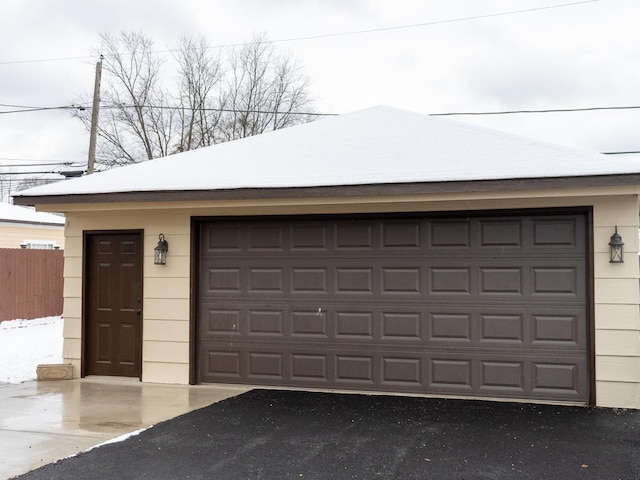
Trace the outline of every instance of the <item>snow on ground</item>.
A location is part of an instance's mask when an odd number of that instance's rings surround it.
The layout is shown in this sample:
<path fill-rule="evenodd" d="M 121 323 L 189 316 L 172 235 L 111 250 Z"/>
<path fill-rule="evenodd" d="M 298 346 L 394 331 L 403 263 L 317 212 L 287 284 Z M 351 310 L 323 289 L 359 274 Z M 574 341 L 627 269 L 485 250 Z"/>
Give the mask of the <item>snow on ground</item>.
<path fill-rule="evenodd" d="M 0 322 L 0 383 L 20 383 L 36 379 L 36 369 L 38 364 L 62 363 L 63 327 L 63 319 L 58 316 L 29 320 L 13 320 Z"/>

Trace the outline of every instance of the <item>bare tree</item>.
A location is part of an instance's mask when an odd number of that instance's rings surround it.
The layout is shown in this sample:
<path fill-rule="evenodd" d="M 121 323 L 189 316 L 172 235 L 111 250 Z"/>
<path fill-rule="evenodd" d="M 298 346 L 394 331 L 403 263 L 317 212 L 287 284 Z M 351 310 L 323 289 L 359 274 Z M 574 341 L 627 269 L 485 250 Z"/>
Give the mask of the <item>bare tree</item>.
<path fill-rule="evenodd" d="M 11 197 L 21 190 L 60 181 L 58 178 L 52 178 L 48 176 L 40 176 L 18 175 L 4 174 L 0 173 L 0 202 L 7 203 L 11 203 Z"/>
<path fill-rule="evenodd" d="M 203 38 L 181 37 L 174 55 L 178 65 L 179 85 L 179 110 L 181 135 L 177 150 L 186 151 L 217 143 L 217 137 L 222 113 L 220 106 L 222 79 L 224 74 L 222 62 L 219 56 L 211 56 L 211 50 Z"/>
<path fill-rule="evenodd" d="M 122 32 L 118 37 L 102 33 L 103 77 L 96 163 L 111 166 L 133 163 L 261 133 L 313 120 L 315 116 L 304 113 L 314 108 L 309 92 L 309 83 L 300 66 L 294 59 L 278 54 L 273 44 L 261 36 L 231 52 L 228 58 L 223 58 L 200 37 L 181 37 L 172 53 L 177 66 L 177 84 L 172 91 L 161 81 L 160 75 L 164 61 L 153 52 L 153 40 L 141 33 Z M 89 129 L 91 116 L 89 110 L 78 110 L 74 114 Z"/>
<path fill-rule="evenodd" d="M 309 83 L 300 66 L 294 59 L 279 55 L 273 44 L 268 42 L 262 34 L 232 53 L 230 61 L 230 77 L 228 81 L 225 106 L 229 111 L 223 122 L 224 126 L 221 133 L 226 141 L 262 133 L 268 130 L 274 130 L 300 123 L 311 121 L 313 116 L 299 115 L 312 108 L 312 102 L 309 92 Z"/>
<path fill-rule="evenodd" d="M 150 107 L 156 105 L 162 106 L 173 100 L 162 87 L 159 78 L 159 74 L 163 61 L 153 53 L 153 40 L 141 33 L 123 32 L 117 38 L 107 34 L 101 34 L 102 44 L 100 51 L 104 53 L 101 98 L 102 106 L 98 126 L 98 143 L 97 162 L 110 166 L 138 162 L 170 154 L 174 131 L 177 127 L 177 116 L 175 110 Z M 74 114 L 89 128 L 90 124 L 90 113 L 86 110 L 77 110 Z"/>
<path fill-rule="evenodd" d="M 16 188 L 14 179 L 12 175 L 0 174 L 0 202 L 6 203 L 10 202 L 11 196 L 14 192 Z"/>

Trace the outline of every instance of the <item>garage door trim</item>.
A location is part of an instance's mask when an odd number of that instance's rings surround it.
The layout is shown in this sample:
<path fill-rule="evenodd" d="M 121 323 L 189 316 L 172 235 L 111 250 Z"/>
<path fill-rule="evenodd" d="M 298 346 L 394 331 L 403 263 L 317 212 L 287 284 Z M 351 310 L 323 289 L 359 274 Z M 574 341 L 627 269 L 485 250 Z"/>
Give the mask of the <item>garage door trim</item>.
<path fill-rule="evenodd" d="M 404 218 L 434 218 L 487 217 L 498 217 L 548 215 L 584 215 L 585 221 L 585 277 L 586 285 L 585 289 L 586 301 L 586 360 L 588 388 L 587 403 L 594 404 L 595 398 L 595 366 L 594 343 L 595 333 L 593 320 L 594 316 L 593 293 L 593 266 L 592 207 L 570 208 L 528 209 L 439 212 L 418 212 L 326 215 L 289 215 L 267 216 L 236 216 L 192 217 L 191 256 L 191 308 L 190 331 L 190 382 L 195 385 L 198 381 L 197 375 L 198 369 L 198 340 L 199 276 L 200 252 L 199 241 L 202 224 L 209 222 L 234 221 L 246 222 L 255 221 L 289 221 L 320 220 L 385 219 L 400 220 Z"/>

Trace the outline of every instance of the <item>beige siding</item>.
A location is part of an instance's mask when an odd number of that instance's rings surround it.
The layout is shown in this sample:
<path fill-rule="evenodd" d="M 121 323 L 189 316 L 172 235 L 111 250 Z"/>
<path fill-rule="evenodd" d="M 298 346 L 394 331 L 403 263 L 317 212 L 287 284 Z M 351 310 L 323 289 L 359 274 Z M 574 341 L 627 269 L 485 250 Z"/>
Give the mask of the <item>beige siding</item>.
<path fill-rule="evenodd" d="M 81 354 L 82 308 L 82 237 L 84 231 L 135 229 L 144 230 L 143 382 L 189 383 L 189 349 L 191 216 L 208 216 L 278 214 L 425 211 L 452 211 L 509 208 L 593 207 L 593 242 L 596 379 L 596 402 L 602 406 L 640 408 L 640 309 L 638 250 L 638 199 L 636 191 L 628 187 L 565 190 L 552 190 L 431 195 L 400 197 L 275 199 L 260 201 L 240 200 L 236 201 L 133 204 L 50 206 L 51 211 L 66 211 L 68 223 L 65 256 L 65 358 L 74 364 L 78 377 Z M 616 225 L 625 243 L 625 264 L 610 264 L 608 260 L 608 243 Z M 157 243 L 159 233 L 163 233 L 170 244 L 166 267 L 153 265 L 153 250 Z"/>
<path fill-rule="evenodd" d="M 636 356 L 623 357 L 614 355 L 610 356 L 600 354 L 597 358 L 596 368 L 599 376 L 611 382 L 625 382 L 640 383 L 640 357 Z"/>
<path fill-rule="evenodd" d="M 637 330 L 639 321 L 638 318 L 638 305 L 630 304 L 597 304 L 595 307 L 595 328 L 599 330 L 611 329 L 614 330 Z"/>
<path fill-rule="evenodd" d="M 65 251 L 65 302 L 64 317 L 70 326 L 65 329 L 65 338 L 70 340 L 65 348 L 65 360 L 71 362 L 76 366 L 75 375 L 80 376 L 81 343 L 75 341 L 81 339 L 82 325 L 82 249 L 84 232 L 111 230 L 144 229 L 144 255 L 143 344 L 143 381 L 157 381 L 157 370 L 148 366 L 161 363 L 186 365 L 186 375 L 167 377 L 166 383 L 188 383 L 189 318 L 190 260 L 190 217 L 177 212 L 170 216 L 166 212 L 122 213 L 109 213 L 101 212 L 99 216 L 88 212 L 68 218 L 67 247 Z M 153 255 L 159 233 L 163 233 L 169 242 L 169 260 L 166 266 L 153 265 Z M 176 335 L 169 336 L 154 330 L 169 324 Z M 152 379 L 144 378 L 151 371 Z M 177 371 L 184 372 L 183 367 Z"/>
<path fill-rule="evenodd" d="M 184 363 L 172 363 L 152 362 L 148 361 L 143 364 L 143 381 L 153 383 L 184 384 L 185 380 L 184 379 L 189 377 L 189 365 Z"/>
<path fill-rule="evenodd" d="M 636 408 L 640 408 L 640 384 L 636 382 L 602 381 L 596 381 L 596 404 L 600 406 L 611 407 Z"/>
<path fill-rule="evenodd" d="M 640 408 L 640 379 L 638 375 L 640 364 L 640 303 L 638 245 L 638 201 L 637 196 L 606 197 L 594 205 L 594 307 L 595 311 L 596 399 L 597 404 L 602 406 Z M 616 226 L 625 243 L 625 264 L 611 264 L 608 260 L 608 244 Z"/>
<path fill-rule="evenodd" d="M 65 244 L 64 227 L 44 226 L 26 226 L 18 224 L 6 223 L 0 221 L 0 248 L 21 248 L 20 245 L 26 240 L 34 240 L 51 241 L 56 242 L 60 249 L 64 249 Z"/>

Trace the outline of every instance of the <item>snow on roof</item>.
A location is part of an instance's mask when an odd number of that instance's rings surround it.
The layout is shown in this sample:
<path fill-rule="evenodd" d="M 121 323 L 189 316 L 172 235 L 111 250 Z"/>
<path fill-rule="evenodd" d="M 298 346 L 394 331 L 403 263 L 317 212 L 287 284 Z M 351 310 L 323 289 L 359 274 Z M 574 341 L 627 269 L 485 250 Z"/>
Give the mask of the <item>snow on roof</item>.
<path fill-rule="evenodd" d="M 65 223 L 65 218 L 61 216 L 43 212 L 37 212 L 30 208 L 18 206 L 0 202 L 0 222 L 7 221 L 18 223 L 41 224 L 53 224 L 63 226 Z"/>
<path fill-rule="evenodd" d="M 407 183 L 566 177 L 640 173 L 640 164 L 637 160 L 616 158 L 616 162 L 604 155 L 543 143 L 484 128 L 384 106 L 379 106 L 364 110 L 153 160 L 75 179 L 37 187 L 21 192 L 18 196 L 38 196 L 138 192 L 200 190 L 258 189 Z"/>

